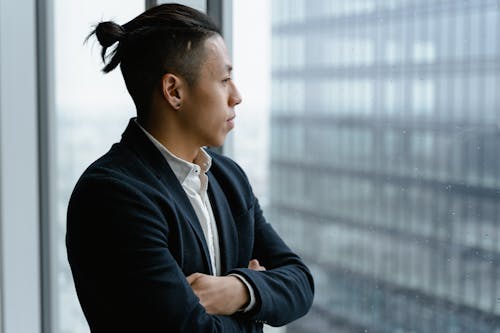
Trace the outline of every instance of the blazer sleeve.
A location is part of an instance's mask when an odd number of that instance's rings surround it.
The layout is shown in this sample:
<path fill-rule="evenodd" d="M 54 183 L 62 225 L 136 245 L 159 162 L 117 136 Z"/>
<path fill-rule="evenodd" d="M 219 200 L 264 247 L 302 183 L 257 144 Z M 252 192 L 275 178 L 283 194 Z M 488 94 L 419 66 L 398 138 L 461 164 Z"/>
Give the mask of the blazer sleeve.
<path fill-rule="evenodd" d="M 168 248 L 168 226 L 158 205 L 153 203 L 151 199 L 126 182 L 107 177 L 88 178 L 77 184 L 68 208 L 67 243 L 68 255 L 79 299 L 86 317 L 93 332 L 212 332 L 257 332 L 255 321 L 227 316 L 208 315 L 187 282 L 186 278 Z"/>
<path fill-rule="evenodd" d="M 258 201 L 253 194 L 250 185 L 246 183 L 249 189 L 251 206 L 249 213 L 253 214 L 254 226 L 254 237 L 253 258 L 257 258 L 261 264 L 266 267 L 267 271 L 256 271 L 245 268 L 234 269 L 229 273 L 235 273 L 243 275 L 252 286 L 257 300 L 257 307 L 248 314 L 255 321 L 266 323 L 272 326 L 282 326 L 306 314 L 312 305 L 314 293 L 314 280 L 309 270 L 298 255 L 289 248 L 264 217 Z"/>

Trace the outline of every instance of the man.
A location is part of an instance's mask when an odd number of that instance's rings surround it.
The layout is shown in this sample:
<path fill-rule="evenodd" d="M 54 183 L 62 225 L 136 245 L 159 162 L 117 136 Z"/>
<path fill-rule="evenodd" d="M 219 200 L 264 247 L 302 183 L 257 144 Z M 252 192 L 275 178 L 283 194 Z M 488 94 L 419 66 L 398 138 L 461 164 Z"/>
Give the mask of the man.
<path fill-rule="evenodd" d="M 107 48 L 118 43 L 104 69 L 107 73 L 119 64 L 127 86 L 137 108 L 138 117 L 131 120 L 120 141 L 86 170 L 75 187 L 68 207 L 67 228 L 67 250 L 78 296 L 92 332 L 262 332 L 262 322 L 277 326 L 285 324 L 305 314 L 311 306 L 313 295 L 313 280 L 309 271 L 298 256 L 289 249 L 266 221 L 244 173 L 232 160 L 203 148 L 222 145 L 227 134 L 234 126 L 235 107 L 242 100 L 231 78 L 231 63 L 219 30 L 206 15 L 183 5 L 169 4 L 150 9 L 122 27 L 112 22 L 101 22 L 94 31 L 103 48 L 102 56 L 105 61 Z"/>

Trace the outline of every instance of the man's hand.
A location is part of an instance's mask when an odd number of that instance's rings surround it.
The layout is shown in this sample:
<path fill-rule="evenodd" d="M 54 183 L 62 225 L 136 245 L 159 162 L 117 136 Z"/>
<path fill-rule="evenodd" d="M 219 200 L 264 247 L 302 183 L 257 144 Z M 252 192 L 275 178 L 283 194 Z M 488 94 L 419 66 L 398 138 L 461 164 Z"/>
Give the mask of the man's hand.
<path fill-rule="evenodd" d="M 260 271 L 265 271 L 266 269 L 265 267 L 260 265 L 259 261 L 256 259 L 252 259 L 249 263 L 248 268 L 253 270 Z"/>
<path fill-rule="evenodd" d="M 200 273 L 194 273 L 187 277 L 187 280 L 196 295 L 200 299 L 200 303 L 209 314 L 224 315 L 231 315 L 242 308 L 249 303 L 249 293 L 247 288 L 243 282 L 236 276 L 213 276 Z M 266 271 L 265 267 L 260 265 L 257 259 L 254 259 L 249 262 L 248 268 L 257 271 Z"/>
<path fill-rule="evenodd" d="M 191 286 L 194 292 L 199 299 L 201 304 L 209 314 L 226 315 L 231 315 L 242 308 L 246 304 L 249 302 L 249 294 L 247 288 L 239 278 L 235 276 L 213 276 L 200 273 L 194 273 L 187 277 L 188 282 Z"/>

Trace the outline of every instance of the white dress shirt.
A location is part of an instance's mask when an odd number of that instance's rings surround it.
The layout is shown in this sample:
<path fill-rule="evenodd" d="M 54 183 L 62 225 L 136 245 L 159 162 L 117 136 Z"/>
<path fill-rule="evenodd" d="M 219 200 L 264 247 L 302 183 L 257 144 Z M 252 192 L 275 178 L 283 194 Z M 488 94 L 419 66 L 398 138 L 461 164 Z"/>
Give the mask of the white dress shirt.
<path fill-rule="evenodd" d="M 193 163 L 184 160 L 179 158 L 173 154 L 138 123 L 137 123 L 146 135 L 159 150 L 165 158 L 177 178 L 181 184 L 192 206 L 201 225 L 209 253 L 213 275 L 221 276 L 220 247 L 217 226 L 207 192 L 208 186 L 208 178 L 206 174 L 211 166 L 211 158 L 205 150 L 201 148 Z M 255 304 L 255 297 L 253 289 L 246 279 L 242 276 L 237 274 L 232 274 L 240 279 L 246 286 L 249 292 L 250 297 L 250 301 L 243 311 L 246 312 L 253 308 Z"/>

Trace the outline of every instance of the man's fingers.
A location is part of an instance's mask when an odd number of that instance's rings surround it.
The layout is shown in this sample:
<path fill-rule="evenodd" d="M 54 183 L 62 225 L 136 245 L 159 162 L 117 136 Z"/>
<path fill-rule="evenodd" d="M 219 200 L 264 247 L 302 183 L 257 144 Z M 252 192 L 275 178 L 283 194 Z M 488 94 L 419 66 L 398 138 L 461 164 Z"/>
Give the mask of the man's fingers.
<path fill-rule="evenodd" d="M 249 263 L 248 268 L 251 269 L 255 270 L 260 266 L 258 260 L 256 259 L 252 259 Z"/>
<path fill-rule="evenodd" d="M 266 270 L 264 266 L 261 266 L 258 260 L 256 259 L 252 259 L 249 263 L 248 268 L 254 270 L 260 271 L 264 271 Z"/>
<path fill-rule="evenodd" d="M 193 282 L 202 276 L 204 275 L 200 273 L 194 273 L 190 275 L 186 278 L 189 284 L 192 285 Z"/>

